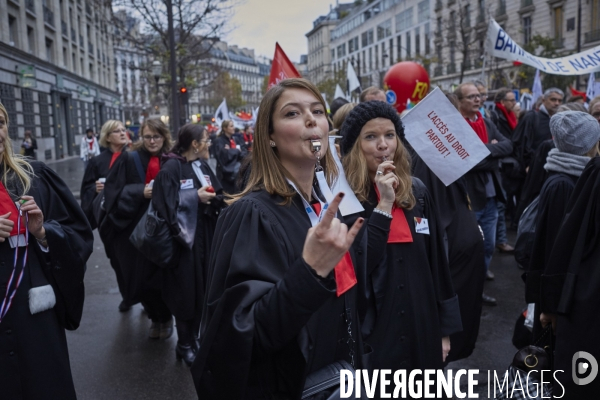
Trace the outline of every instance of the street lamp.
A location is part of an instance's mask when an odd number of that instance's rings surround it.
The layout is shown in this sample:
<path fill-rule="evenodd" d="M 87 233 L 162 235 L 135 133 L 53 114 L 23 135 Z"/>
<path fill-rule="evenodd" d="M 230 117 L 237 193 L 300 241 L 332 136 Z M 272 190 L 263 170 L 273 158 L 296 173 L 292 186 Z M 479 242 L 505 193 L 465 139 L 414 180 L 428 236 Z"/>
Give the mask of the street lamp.
<path fill-rule="evenodd" d="M 152 63 L 152 73 L 155 79 L 156 83 L 156 92 L 158 95 L 159 80 L 162 74 L 162 65 L 160 61 L 156 60 Z"/>

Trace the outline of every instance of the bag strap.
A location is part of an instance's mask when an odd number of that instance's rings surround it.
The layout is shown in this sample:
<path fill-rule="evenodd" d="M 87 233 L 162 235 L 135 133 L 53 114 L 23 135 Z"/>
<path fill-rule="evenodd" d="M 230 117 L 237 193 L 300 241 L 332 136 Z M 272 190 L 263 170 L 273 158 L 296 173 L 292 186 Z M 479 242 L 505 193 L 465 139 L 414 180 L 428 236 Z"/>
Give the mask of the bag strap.
<path fill-rule="evenodd" d="M 136 168 L 142 182 L 145 182 L 146 176 L 146 175 L 142 166 L 140 157 L 138 151 L 134 151 L 130 153 L 133 158 Z"/>

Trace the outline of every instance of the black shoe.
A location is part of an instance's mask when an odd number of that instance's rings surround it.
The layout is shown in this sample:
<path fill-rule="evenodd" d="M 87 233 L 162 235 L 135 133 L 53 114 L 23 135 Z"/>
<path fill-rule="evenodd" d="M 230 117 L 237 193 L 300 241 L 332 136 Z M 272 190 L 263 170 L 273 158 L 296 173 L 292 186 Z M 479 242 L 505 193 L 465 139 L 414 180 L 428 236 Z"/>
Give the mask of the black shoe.
<path fill-rule="evenodd" d="M 162 341 L 171 337 L 173 333 L 173 321 L 171 318 L 171 320 L 165 323 L 161 323 L 160 326 L 160 330 L 159 337 Z"/>
<path fill-rule="evenodd" d="M 124 299 L 120 304 L 119 303 L 118 310 L 121 312 L 126 312 L 130 310 L 131 308 L 131 306 L 125 303 Z"/>
<path fill-rule="evenodd" d="M 191 345 L 183 345 L 177 344 L 176 349 L 176 359 L 179 360 L 183 360 L 188 367 L 192 367 L 191 366 L 195 358 L 195 354 Z"/>
<path fill-rule="evenodd" d="M 488 280 L 494 280 L 495 276 L 492 272 L 488 269 L 486 273 L 486 275 L 485 279 Z"/>
<path fill-rule="evenodd" d="M 497 303 L 496 299 L 492 297 L 487 295 L 484 293 L 483 295 L 482 293 L 482 298 L 483 304 L 492 306 L 496 306 L 497 304 Z"/>
<path fill-rule="evenodd" d="M 157 322 L 152 322 L 149 332 L 149 338 L 152 339 L 159 339 L 161 330 L 160 329 L 161 324 Z"/>

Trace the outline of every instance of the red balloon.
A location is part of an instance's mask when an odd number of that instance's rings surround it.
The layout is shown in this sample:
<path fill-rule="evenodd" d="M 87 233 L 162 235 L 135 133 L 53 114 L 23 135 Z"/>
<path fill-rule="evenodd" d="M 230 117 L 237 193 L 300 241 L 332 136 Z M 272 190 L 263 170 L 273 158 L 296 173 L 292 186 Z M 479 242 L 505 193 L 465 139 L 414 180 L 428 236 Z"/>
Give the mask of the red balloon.
<path fill-rule="evenodd" d="M 405 61 L 393 65 L 387 72 L 384 78 L 384 89 L 386 93 L 387 102 L 395 107 L 399 114 L 407 108 L 407 104 L 410 99 L 410 107 L 415 105 L 426 96 L 429 91 L 430 83 L 429 77 L 424 67 L 416 62 L 409 61 Z"/>

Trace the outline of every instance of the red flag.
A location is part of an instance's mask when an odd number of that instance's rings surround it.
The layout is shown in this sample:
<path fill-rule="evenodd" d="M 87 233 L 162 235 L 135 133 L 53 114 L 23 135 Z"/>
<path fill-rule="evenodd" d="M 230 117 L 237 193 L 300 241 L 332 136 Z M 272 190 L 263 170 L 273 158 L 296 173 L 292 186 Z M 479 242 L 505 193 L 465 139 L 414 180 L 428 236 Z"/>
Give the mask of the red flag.
<path fill-rule="evenodd" d="M 522 62 L 518 61 L 513 61 L 513 66 L 519 66 L 523 64 Z"/>
<path fill-rule="evenodd" d="M 584 100 L 585 102 L 587 97 L 586 95 L 586 92 L 580 91 L 577 90 L 570 86 L 569 86 L 571 93 L 572 96 L 582 96 Z"/>
<path fill-rule="evenodd" d="M 273 58 L 269 80 L 268 88 L 270 88 L 274 85 L 283 80 L 289 78 L 300 78 L 301 76 L 296 69 L 293 63 L 289 59 L 285 53 L 281 48 L 277 42 L 276 44 L 275 53 Z"/>

